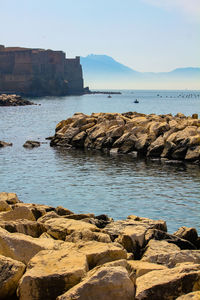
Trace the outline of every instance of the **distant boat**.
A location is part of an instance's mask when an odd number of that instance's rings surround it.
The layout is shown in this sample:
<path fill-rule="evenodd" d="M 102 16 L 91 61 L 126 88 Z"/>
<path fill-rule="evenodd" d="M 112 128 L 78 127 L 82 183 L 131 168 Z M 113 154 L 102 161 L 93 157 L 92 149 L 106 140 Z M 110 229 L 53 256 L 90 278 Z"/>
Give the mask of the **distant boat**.
<path fill-rule="evenodd" d="M 137 99 L 133 102 L 135 103 L 139 103 L 139 101 Z"/>
<path fill-rule="evenodd" d="M 110 96 L 109 94 L 108 98 L 112 98 L 111 94 Z"/>

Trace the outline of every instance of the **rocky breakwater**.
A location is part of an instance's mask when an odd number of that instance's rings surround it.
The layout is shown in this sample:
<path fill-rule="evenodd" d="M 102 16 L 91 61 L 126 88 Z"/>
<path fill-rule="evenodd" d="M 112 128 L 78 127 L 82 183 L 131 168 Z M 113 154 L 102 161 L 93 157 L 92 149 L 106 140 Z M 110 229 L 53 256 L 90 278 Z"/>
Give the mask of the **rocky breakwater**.
<path fill-rule="evenodd" d="M 34 105 L 34 103 L 24 99 L 21 96 L 13 94 L 9 95 L 5 94 L 1 94 L 0 97 L 0 106 L 19 106 L 30 105 Z"/>
<path fill-rule="evenodd" d="M 180 227 L 174 234 L 167 233 L 167 227 L 164 220 L 153 220 L 132 215 L 125 220 L 115 221 L 106 215 L 96 216 L 92 213 L 78 214 L 60 206 L 54 207 L 46 205 L 22 203 L 15 193 L 0 193 L 0 299 L 39 300 L 89 300 L 136 300 L 150 300 L 199 299 L 200 289 L 200 239 L 195 228 Z"/>
<path fill-rule="evenodd" d="M 197 114 L 193 114 L 192 117 L 187 117 L 179 112 L 175 117 L 170 114 L 166 115 L 144 114 L 133 112 L 125 113 L 93 113 L 89 116 L 82 113 L 75 113 L 72 117 L 57 124 L 54 137 L 52 139 L 50 145 L 53 146 L 94 149 L 112 153 L 131 154 L 135 156 L 142 156 L 154 158 L 161 158 L 166 161 L 171 160 L 184 160 L 199 163 L 200 159 L 200 121 Z"/>

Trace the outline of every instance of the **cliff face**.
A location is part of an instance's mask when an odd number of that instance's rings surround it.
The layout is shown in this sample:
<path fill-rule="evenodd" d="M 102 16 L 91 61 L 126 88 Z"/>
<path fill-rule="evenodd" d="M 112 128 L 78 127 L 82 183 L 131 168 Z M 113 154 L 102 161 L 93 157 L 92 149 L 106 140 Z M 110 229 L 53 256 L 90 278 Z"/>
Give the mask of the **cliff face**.
<path fill-rule="evenodd" d="M 12 47 L 8 47 L 0 46 L 0 93 L 15 93 L 23 95 L 32 96 L 57 95 L 80 94 L 84 92 L 83 85 L 82 68 L 80 64 L 80 58 L 68 59 L 65 58 L 65 53 L 61 51 L 56 51 L 40 49 L 35 49 Z"/>

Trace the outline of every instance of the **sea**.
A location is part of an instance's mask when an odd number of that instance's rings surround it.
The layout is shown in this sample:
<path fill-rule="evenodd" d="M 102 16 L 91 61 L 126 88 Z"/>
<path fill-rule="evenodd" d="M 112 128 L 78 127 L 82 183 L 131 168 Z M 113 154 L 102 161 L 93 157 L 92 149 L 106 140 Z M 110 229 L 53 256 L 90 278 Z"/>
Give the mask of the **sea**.
<path fill-rule="evenodd" d="M 195 227 L 200 235 L 200 167 L 193 164 L 180 164 L 168 165 L 155 160 L 136 159 L 128 155 L 114 156 L 97 152 L 93 153 L 80 150 L 72 150 L 50 148 L 49 141 L 44 138 L 54 135 L 56 124 L 60 121 L 72 116 L 76 112 L 82 112 L 88 114 L 95 112 L 123 112 L 134 111 L 147 114 L 153 113 L 158 114 L 170 114 L 175 115 L 179 112 L 189 116 L 196 112 L 200 115 L 200 91 L 127 90 L 121 90 L 119 95 L 112 95 L 112 99 L 105 94 L 88 94 L 81 96 L 49 97 L 29 99 L 39 105 L 16 107 L 0 107 L 0 140 L 13 143 L 13 147 L 0 148 L 0 192 L 15 192 L 23 202 L 58 206 L 62 205 L 76 213 L 92 213 L 96 215 L 107 214 L 115 220 L 124 219 L 129 215 L 135 215 L 155 219 L 164 219 L 167 223 L 168 230 L 171 234 L 181 226 Z M 41 146 L 32 150 L 22 147 L 26 140 L 36 140 L 41 142 Z M 137 99 L 139 103 L 133 103 Z"/>

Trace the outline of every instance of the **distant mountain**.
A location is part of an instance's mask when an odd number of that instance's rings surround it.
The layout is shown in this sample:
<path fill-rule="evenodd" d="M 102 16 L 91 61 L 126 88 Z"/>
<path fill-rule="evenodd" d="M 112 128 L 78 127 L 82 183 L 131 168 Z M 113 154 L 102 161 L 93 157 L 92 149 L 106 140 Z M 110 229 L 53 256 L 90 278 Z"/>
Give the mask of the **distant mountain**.
<path fill-rule="evenodd" d="M 184 89 L 200 89 L 200 68 L 178 68 L 169 72 L 162 72 L 158 73 L 148 72 L 139 72 L 128 67 L 118 62 L 111 57 L 106 55 L 98 55 L 92 54 L 85 57 L 81 57 L 81 62 L 83 69 L 85 85 L 89 85 L 92 90 L 97 88 L 101 89 L 105 88 L 116 89 L 121 89 L 125 88 L 132 89 Z"/>

